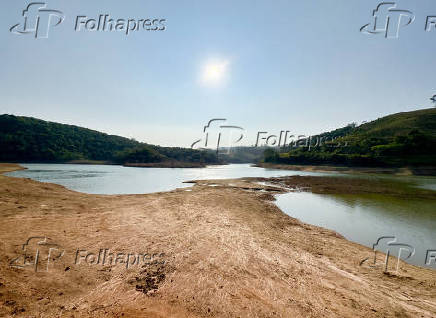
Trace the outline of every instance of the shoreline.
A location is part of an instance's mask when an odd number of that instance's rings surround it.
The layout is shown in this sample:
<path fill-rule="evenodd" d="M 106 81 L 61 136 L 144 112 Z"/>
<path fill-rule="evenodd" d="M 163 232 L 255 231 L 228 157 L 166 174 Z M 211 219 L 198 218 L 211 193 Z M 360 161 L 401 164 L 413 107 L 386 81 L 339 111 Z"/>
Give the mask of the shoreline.
<path fill-rule="evenodd" d="M 203 168 L 207 166 L 213 164 L 190 163 L 188 162 L 179 162 L 167 161 L 169 162 L 148 163 L 128 163 L 122 164 L 122 166 L 127 167 L 149 168 Z"/>
<path fill-rule="evenodd" d="M 221 163 L 207 164 L 186 162 L 174 161 L 169 161 L 154 163 L 129 163 L 119 164 L 111 162 L 105 161 L 76 160 L 75 161 L 61 162 L 36 162 L 22 163 L 25 164 L 66 164 L 89 165 L 99 165 L 118 166 L 127 167 L 150 168 L 203 168 L 209 166 L 223 165 L 227 165 L 227 163 Z M 0 162 L 0 166 L 3 165 L 20 165 L 20 163 L 4 163 Z"/>
<path fill-rule="evenodd" d="M 22 165 L 16 164 L 0 163 L 0 176 L 2 176 L 6 173 L 15 171 L 26 170 L 27 168 L 20 166 Z"/>
<path fill-rule="evenodd" d="M 436 176 L 436 167 L 404 167 L 400 168 L 378 167 L 352 167 L 342 166 L 320 165 L 290 165 L 282 164 L 262 163 L 258 163 L 253 165 L 258 167 L 274 169 L 289 170 L 299 171 L 316 172 L 338 172 L 354 174 L 384 174 L 402 176 Z"/>
<path fill-rule="evenodd" d="M 255 178 L 224 180 L 197 180 L 192 188 L 140 195 L 94 195 L 75 192 L 58 185 L 0 175 L 0 241 L 5 243 L 0 244 L 0 315 L 35 316 L 44 312 L 46 317 L 68 316 L 83 317 L 177 317 L 269 317 L 273 314 L 278 317 L 379 317 L 414 316 L 433 317 L 436 313 L 436 272 L 400 262 L 402 271 L 398 274 L 384 274 L 381 266 L 358 265 L 371 254 L 372 250 L 359 244 L 348 241 L 333 231 L 303 223 L 285 214 L 271 202 L 274 193 L 284 192 L 279 186 L 257 184 Z M 19 252 L 28 236 L 47 236 L 65 250 L 65 254 L 50 265 L 49 272 L 35 272 L 30 269 L 15 269 L 7 265 Z M 164 264 L 143 264 L 126 268 L 125 264 L 105 266 L 74 263 L 75 251 L 84 250 L 97 254 L 100 249 L 137 253 L 165 253 Z M 20 169 L 17 165 L 0 165 L 1 173 L 9 169 Z M 284 181 L 277 177 L 277 185 Z"/>

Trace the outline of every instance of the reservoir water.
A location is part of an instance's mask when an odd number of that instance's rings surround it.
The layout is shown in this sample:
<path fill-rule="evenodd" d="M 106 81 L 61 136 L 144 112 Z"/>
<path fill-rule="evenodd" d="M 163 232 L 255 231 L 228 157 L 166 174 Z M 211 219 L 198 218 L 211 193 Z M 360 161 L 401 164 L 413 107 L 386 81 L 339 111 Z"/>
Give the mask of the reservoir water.
<path fill-rule="evenodd" d="M 42 182 L 48 182 L 62 185 L 75 191 L 92 194 L 138 194 L 168 191 L 178 188 L 189 187 L 193 186 L 183 181 L 213 179 L 226 179 L 248 177 L 274 177 L 290 175 L 326 175 L 321 173 L 302 172 L 259 168 L 246 164 L 223 165 L 217 166 L 208 166 L 204 168 L 140 168 L 111 165 L 89 165 L 67 164 L 20 164 L 28 170 L 15 171 L 6 175 L 17 177 L 30 178 Z"/>
<path fill-rule="evenodd" d="M 410 245 L 415 249 L 414 255 L 405 261 L 415 265 L 436 269 L 436 262 L 431 260 L 430 264 L 426 267 L 427 258 L 436 253 L 427 256 L 427 251 L 436 251 L 436 204 L 434 200 L 414 199 L 406 199 L 383 195 L 373 194 L 366 194 L 322 195 L 303 192 L 298 193 L 289 193 L 277 196 L 277 204 L 280 209 L 291 216 L 307 223 L 334 230 L 349 240 L 372 248 L 379 238 L 386 236 L 395 237 L 398 243 Z M 391 249 L 391 255 L 396 255 L 400 251 Z M 383 251 L 390 247 L 385 245 L 378 248 Z"/>

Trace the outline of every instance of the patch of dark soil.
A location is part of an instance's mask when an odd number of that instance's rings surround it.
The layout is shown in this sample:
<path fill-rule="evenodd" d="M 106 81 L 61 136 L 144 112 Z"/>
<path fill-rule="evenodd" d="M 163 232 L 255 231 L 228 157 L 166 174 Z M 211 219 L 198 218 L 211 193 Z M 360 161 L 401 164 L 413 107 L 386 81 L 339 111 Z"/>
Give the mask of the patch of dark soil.
<path fill-rule="evenodd" d="M 153 264 L 149 265 L 145 265 L 143 270 L 141 270 L 140 274 L 133 280 L 130 282 L 134 284 L 137 291 L 140 291 L 147 295 L 150 295 L 156 292 L 161 284 L 166 278 L 165 269 L 165 264 Z"/>

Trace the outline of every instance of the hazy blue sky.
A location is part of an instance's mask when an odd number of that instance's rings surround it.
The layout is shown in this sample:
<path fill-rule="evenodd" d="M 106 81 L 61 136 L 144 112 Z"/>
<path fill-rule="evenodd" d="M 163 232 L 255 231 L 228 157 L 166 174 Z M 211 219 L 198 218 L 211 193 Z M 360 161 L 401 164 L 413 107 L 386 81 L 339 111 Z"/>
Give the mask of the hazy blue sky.
<path fill-rule="evenodd" d="M 48 8 L 60 10 L 67 16 L 62 24 L 50 30 L 49 39 L 35 39 L 30 35 L 16 35 L 8 31 L 10 27 L 23 21 L 21 14 L 29 2 L 18 0 L 2 0 L 0 6 L 0 112 L 34 117 L 64 123 L 74 124 L 155 144 L 186 146 L 201 137 L 204 124 L 211 118 L 228 118 L 228 123 L 246 128 L 246 143 L 254 143 L 258 130 L 276 133 L 285 129 L 297 134 L 313 134 L 343 126 L 353 121 L 371 120 L 391 113 L 431 107 L 429 99 L 436 91 L 436 31 L 424 32 L 426 16 L 436 16 L 436 0 L 397 1 L 398 8 L 412 11 L 416 16 L 414 23 L 401 29 L 399 39 L 386 39 L 381 35 L 368 35 L 358 32 L 362 26 L 373 21 L 372 12 L 381 1 L 363 0 L 306 0 L 302 1 L 268 0 L 195 0 L 172 1 L 166 0 L 94 1 L 47 1 Z M 128 36 L 121 32 L 74 32 L 75 16 L 98 17 L 99 14 L 110 14 L 112 18 L 165 18 L 167 30 L 158 32 L 136 32 Z M 219 84 L 212 80 L 221 76 Z"/>

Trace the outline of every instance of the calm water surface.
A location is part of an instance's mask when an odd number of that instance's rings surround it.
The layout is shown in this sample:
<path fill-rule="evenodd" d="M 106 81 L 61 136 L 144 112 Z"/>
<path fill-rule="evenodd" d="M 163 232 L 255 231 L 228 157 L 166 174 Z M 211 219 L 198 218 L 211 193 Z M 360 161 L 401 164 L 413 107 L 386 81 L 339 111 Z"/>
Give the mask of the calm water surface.
<path fill-rule="evenodd" d="M 372 248 L 373 244 L 382 236 L 394 236 L 398 242 L 410 245 L 415 248 L 415 255 L 405 261 L 416 265 L 436 269 L 436 263 L 431 261 L 429 267 L 425 264 L 428 250 L 436 250 L 436 206 L 435 201 L 419 199 L 403 199 L 384 195 L 372 194 L 357 195 L 353 194 L 341 195 L 323 195 L 302 192 L 298 193 L 289 193 L 277 196 L 277 204 L 285 213 L 306 223 L 312 224 L 334 230 L 350 240 Z M 389 246 L 383 243 L 380 247 L 384 252 Z M 393 255 L 398 255 L 398 249 L 391 249 Z"/>
<path fill-rule="evenodd" d="M 203 168 L 142 168 L 102 165 L 53 164 L 20 164 L 28 170 L 17 171 L 7 174 L 11 176 L 29 178 L 42 182 L 47 182 L 59 184 L 76 191 L 93 194 L 138 194 L 168 191 L 178 188 L 189 187 L 193 185 L 182 183 L 185 181 L 207 179 L 224 179 L 248 177 L 274 177 L 290 175 L 327 175 L 322 173 L 302 172 L 259 168 L 246 164 L 239 164 L 216 166 L 210 166 Z"/>
<path fill-rule="evenodd" d="M 294 193 L 277 195 L 277 205 L 287 214 L 304 222 L 337 231 L 351 241 L 370 247 L 382 236 L 395 236 L 399 242 L 411 245 L 416 249 L 415 255 L 406 261 L 416 265 L 425 266 L 427 250 L 436 250 L 436 205 L 434 201 L 418 199 L 413 200 L 389 197 L 384 195 L 320 195 L 309 193 Z M 274 177 L 290 175 L 334 175 L 345 176 L 335 173 L 318 173 L 258 168 L 245 164 L 218 166 L 209 166 L 205 168 L 139 168 L 115 166 L 54 164 L 21 164 L 29 170 L 11 172 L 10 176 L 30 178 L 38 181 L 56 183 L 76 191 L 95 194 L 138 194 L 164 191 L 193 186 L 182 182 L 199 179 L 222 179 L 248 177 Z M 404 177 L 363 175 L 358 178 L 382 178 L 394 181 L 406 182 L 411 186 L 436 190 L 436 178 L 420 177 Z M 436 269 L 436 262 L 427 267 Z"/>

